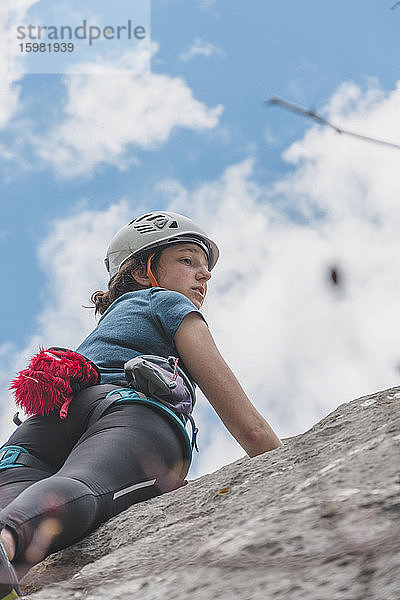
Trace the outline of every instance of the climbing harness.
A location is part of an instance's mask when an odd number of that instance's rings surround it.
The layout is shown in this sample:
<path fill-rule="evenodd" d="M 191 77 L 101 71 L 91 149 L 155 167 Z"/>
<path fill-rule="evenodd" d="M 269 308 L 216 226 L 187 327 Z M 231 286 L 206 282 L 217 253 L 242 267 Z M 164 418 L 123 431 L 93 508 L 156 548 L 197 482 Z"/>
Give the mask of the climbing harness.
<path fill-rule="evenodd" d="M 177 425 L 179 430 L 183 436 L 184 444 L 186 451 L 186 458 L 191 462 L 192 454 L 192 449 L 195 448 L 198 452 L 197 439 L 197 434 L 198 430 L 195 425 L 192 417 L 188 418 L 192 426 L 192 439 L 191 441 L 185 426 L 186 419 L 165 405 L 159 402 L 147 397 L 143 394 L 131 388 L 123 388 L 121 387 L 113 390 L 97 404 L 89 419 L 89 426 L 95 422 L 113 405 L 119 403 L 137 403 L 147 405 L 157 410 L 166 416 L 175 426 Z"/>
<path fill-rule="evenodd" d="M 168 359 L 153 355 L 142 355 L 128 361 L 124 366 L 125 379 L 116 382 L 119 391 L 125 391 L 120 398 L 112 395 L 116 390 L 115 385 L 109 384 L 109 393 L 98 404 L 91 417 L 91 422 L 101 416 L 107 408 L 119 400 L 126 402 L 141 402 L 159 409 L 177 424 L 184 435 L 185 443 L 189 440 L 185 425 L 189 420 L 192 430 L 192 439 L 189 443 L 191 456 L 193 447 L 198 452 L 197 438 L 198 429 L 191 413 L 195 404 L 195 388 L 183 369 L 178 366 L 178 358 L 171 355 Z M 20 372 L 11 387 L 15 389 L 17 403 L 30 415 L 47 415 L 61 406 L 59 418 L 66 418 L 69 405 L 73 397 L 84 388 L 90 393 L 103 395 L 105 386 L 97 387 L 103 370 L 78 353 L 62 348 L 51 348 L 47 350 L 42 350 L 32 359 L 28 368 Z M 6 455 L 0 455 L 0 469 L 25 464 L 32 466 L 35 459 L 24 449 L 15 450 L 10 454 L 10 446 Z M 13 418 L 14 423 L 19 426 L 22 422 L 17 413 Z M 76 360 L 80 370 L 76 367 L 74 371 L 71 367 L 71 360 Z M 38 462 L 36 468 L 43 468 L 44 463 Z"/>
<path fill-rule="evenodd" d="M 141 393 L 148 399 L 156 400 L 163 406 L 176 413 L 181 421 L 185 423 L 189 420 L 192 428 L 192 445 L 198 452 L 197 439 L 198 429 L 191 414 L 196 401 L 195 390 L 191 381 L 182 368 L 178 366 L 179 357 L 170 356 L 166 358 L 155 355 L 142 355 L 129 360 L 124 366 L 125 376 L 130 387 Z"/>
<path fill-rule="evenodd" d="M 67 418 L 69 403 L 82 389 L 96 387 L 101 378 L 101 370 L 91 361 L 77 352 L 59 347 L 53 347 L 46 350 L 42 349 L 32 358 L 27 369 L 20 371 L 9 387 L 14 390 L 17 404 L 30 416 L 45 416 L 58 409 L 61 420 Z M 142 355 L 129 360 L 124 366 L 125 379 L 118 383 L 122 384 L 119 397 L 113 396 L 115 388 L 99 403 L 101 414 L 112 404 L 118 400 L 126 402 L 141 402 L 157 408 L 169 416 L 180 428 L 184 433 L 185 443 L 189 441 L 185 425 L 189 419 L 192 429 L 192 439 L 189 443 L 191 457 L 193 447 L 198 451 L 197 439 L 198 429 L 191 414 L 196 400 L 194 386 L 185 372 L 178 364 L 179 358 L 172 356 L 166 358 L 154 355 Z M 27 450 L 10 447 L 0 455 L 0 469 L 19 466 L 26 463 L 34 466 Z M 18 425 L 22 424 L 17 411 L 12 420 Z M 125 381 L 129 387 L 125 388 Z"/>

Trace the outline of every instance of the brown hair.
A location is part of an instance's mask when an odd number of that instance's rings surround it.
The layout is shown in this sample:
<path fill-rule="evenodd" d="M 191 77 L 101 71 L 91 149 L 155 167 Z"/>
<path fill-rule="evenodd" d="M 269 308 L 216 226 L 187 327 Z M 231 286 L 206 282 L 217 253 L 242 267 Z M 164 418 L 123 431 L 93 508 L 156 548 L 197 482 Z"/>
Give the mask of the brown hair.
<path fill-rule="evenodd" d="M 107 292 L 99 291 L 94 292 L 90 299 L 95 306 L 95 314 L 103 314 L 110 305 L 118 298 L 130 291 L 136 291 L 145 288 L 137 282 L 133 274 L 134 270 L 141 269 L 146 273 L 147 262 L 150 255 L 154 253 L 154 248 L 127 259 L 121 266 L 118 272 L 110 279 Z M 151 263 L 152 271 L 155 272 L 157 268 L 162 251 L 159 250 L 154 256 Z"/>

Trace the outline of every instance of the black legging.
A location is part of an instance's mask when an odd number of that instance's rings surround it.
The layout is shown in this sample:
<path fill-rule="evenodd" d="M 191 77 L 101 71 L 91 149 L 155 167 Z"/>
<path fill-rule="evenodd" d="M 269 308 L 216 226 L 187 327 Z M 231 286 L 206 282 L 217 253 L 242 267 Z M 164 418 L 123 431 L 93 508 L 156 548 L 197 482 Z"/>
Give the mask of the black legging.
<path fill-rule="evenodd" d="M 95 386 L 99 393 L 95 399 L 83 390 L 72 402 L 66 419 L 62 420 L 55 414 L 44 417 L 32 417 L 19 426 L 4 446 L 20 446 L 48 465 L 48 471 L 28 466 L 13 467 L 0 470 L 0 528 L 6 526 L 12 530 L 17 544 L 14 564 L 27 563 L 25 552 L 44 519 L 51 518 L 57 526 L 46 556 L 81 539 L 102 522 L 119 513 L 133 504 L 161 494 L 181 486 L 188 470 L 184 440 L 179 428 L 160 412 L 146 405 L 122 403 L 112 405 L 96 422 L 88 424 L 90 415 L 97 404 L 110 390 L 109 386 Z"/>

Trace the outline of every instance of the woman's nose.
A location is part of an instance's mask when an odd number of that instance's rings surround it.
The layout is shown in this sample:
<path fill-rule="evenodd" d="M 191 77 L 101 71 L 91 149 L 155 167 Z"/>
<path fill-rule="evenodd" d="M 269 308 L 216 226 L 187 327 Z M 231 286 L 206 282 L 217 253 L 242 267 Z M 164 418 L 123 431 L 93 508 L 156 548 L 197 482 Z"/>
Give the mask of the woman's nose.
<path fill-rule="evenodd" d="M 197 277 L 199 279 L 203 279 L 206 281 L 207 281 L 211 278 L 211 274 L 207 267 L 203 266 L 198 270 Z"/>

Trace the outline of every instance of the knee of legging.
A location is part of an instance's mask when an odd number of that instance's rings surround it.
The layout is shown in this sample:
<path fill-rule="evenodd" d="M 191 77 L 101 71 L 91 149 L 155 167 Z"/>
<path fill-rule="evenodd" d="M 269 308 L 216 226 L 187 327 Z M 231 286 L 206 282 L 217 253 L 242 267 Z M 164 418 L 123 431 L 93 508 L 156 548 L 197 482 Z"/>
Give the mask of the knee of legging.
<path fill-rule="evenodd" d="M 23 504 L 36 505 L 37 514 L 63 514 L 69 505 L 82 498 L 88 498 L 95 505 L 95 495 L 91 488 L 85 483 L 72 477 L 57 474 L 39 481 L 28 488 L 18 497 Z"/>
<path fill-rule="evenodd" d="M 59 545 L 57 540 L 67 540 L 62 546 L 73 543 L 88 533 L 96 525 L 98 518 L 98 500 L 87 485 L 79 481 L 65 477 L 54 476 L 36 483 L 25 490 L 0 513 L 0 522 L 2 526 L 7 526 L 12 532 L 16 540 L 16 551 L 15 562 L 23 562 L 27 559 L 26 552 L 30 547 L 42 539 L 47 539 L 49 546 Z"/>

